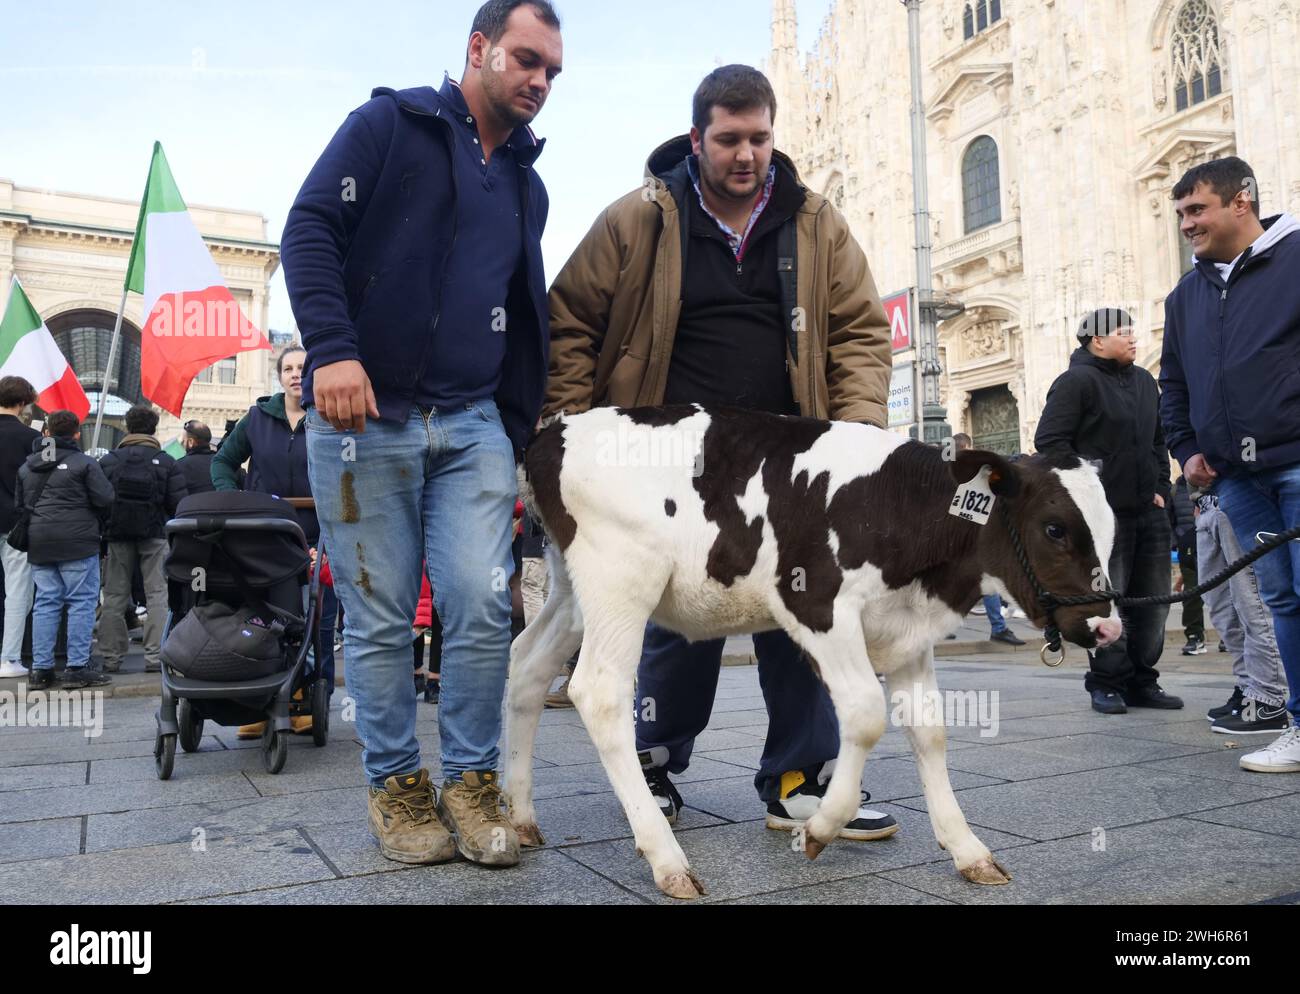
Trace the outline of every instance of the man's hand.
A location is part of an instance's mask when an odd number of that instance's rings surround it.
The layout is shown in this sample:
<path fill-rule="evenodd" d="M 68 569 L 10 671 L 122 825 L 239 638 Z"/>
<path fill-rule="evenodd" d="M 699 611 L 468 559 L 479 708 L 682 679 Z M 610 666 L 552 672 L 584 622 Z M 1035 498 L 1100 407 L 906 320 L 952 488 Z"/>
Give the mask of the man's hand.
<path fill-rule="evenodd" d="M 1217 478 L 1218 474 L 1206 462 L 1202 454 L 1198 453 L 1188 459 L 1183 466 L 1184 475 L 1189 484 L 1198 489 L 1209 488 Z"/>
<path fill-rule="evenodd" d="M 1153 502 L 1155 506 L 1162 509 L 1166 506 L 1163 497 L 1159 494 L 1155 494 L 1153 498 Z"/>
<path fill-rule="evenodd" d="M 1184 582 L 1181 573 L 1174 578 L 1174 593 L 1182 593 L 1184 588 Z"/>
<path fill-rule="evenodd" d="M 370 381 L 361 363 L 356 360 L 345 360 L 316 368 L 313 373 L 313 397 L 320 414 L 337 430 L 353 430 L 364 434 L 366 416 L 378 419 L 379 413 L 375 397 Z"/>

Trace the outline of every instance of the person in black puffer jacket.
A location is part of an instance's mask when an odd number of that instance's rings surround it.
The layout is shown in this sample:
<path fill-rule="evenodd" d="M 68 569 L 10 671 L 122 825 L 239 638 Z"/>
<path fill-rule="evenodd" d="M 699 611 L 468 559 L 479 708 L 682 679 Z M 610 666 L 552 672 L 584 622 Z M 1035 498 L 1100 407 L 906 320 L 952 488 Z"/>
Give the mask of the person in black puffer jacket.
<path fill-rule="evenodd" d="M 110 678 L 89 668 L 96 605 L 99 597 L 99 549 L 103 524 L 113 504 L 114 492 L 98 463 L 80 449 L 79 417 L 71 411 L 55 411 L 45 422 L 45 436 L 19 470 L 15 490 L 16 507 L 29 510 L 28 553 L 36 588 L 33 622 L 33 665 L 30 688 L 46 688 L 54 683 L 54 647 L 64 606 L 68 609 L 67 640 L 67 666 L 62 683 L 70 688 L 107 684 Z"/>
<path fill-rule="evenodd" d="M 174 458 L 163 452 L 155 434 L 159 415 L 148 405 L 138 405 L 128 410 L 125 420 L 128 433 L 116 449 L 104 455 L 99 463 L 116 494 L 105 535 L 108 545 L 99 645 L 106 672 L 117 672 L 129 647 L 125 615 L 131 601 L 132 576 L 138 564 L 143 581 L 146 609 L 143 636 L 146 672 L 157 672 L 161 669 L 160 646 L 167 601 L 163 563 L 167 549 L 164 527 L 186 495 L 185 477 Z"/>
<path fill-rule="evenodd" d="M 216 489 L 211 478 L 211 464 L 216 453 L 211 444 L 212 433 L 208 426 L 196 420 L 191 420 L 184 424 L 184 446 L 187 453 L 176 462 L 185 476 L 187 495 L 212 492 Z"/>
<path fill-rule="evenodd" d="M 1080 345 L 1070 359 L 1070 368 L 1056 379 L 1049 390 L 1034 442 L 1042 456 L 1101 459 L 1100 476 L 1115 521 L 1114 543 L 1108 565 L 1108 577 L 1115 591 L 1130 596 L 1167 595 L 1170 590 L 1170 523 L 1165 509 L 1171 498 L 1169 458 L 1158 413 L 1159 397 L 1154 377 L 1135 362 L 1137 351 L 1131 316 L 1121 309 L 1097 309 L 1084 319 L 1077 333 Z M 1155 664 L 1163 651 L 1168 604 L 1120 609 L 1124 634 L 1110 645 L 1090 654 L 1090 669 L 1085 681 L 1094 710 L 1107 714 L 1125 713 L 1129 706 L 1181 709 L 1183 702 L 1160 689 Z"/>

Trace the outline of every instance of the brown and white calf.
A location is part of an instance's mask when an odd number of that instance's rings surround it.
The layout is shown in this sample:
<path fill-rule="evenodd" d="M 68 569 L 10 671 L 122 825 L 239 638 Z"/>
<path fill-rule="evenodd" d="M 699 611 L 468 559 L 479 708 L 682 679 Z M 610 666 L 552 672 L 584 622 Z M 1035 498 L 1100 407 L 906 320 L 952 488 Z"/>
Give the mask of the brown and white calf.
<path fill-rule="evenodd" d="M 1115 525 L 1095 468 L 1088 464 L 1051 466 L 1037 457 L 1012 464 L 994 453 L 967 450 L 946 463 L 942 451 L 870 426 L 689 405 L 638 409 L 601 408 L 559 420 L 540 433 L 527 452 L 528 498 L 551 538 L 551 592 L 539 617 L 514 641 L 508 699 L 506 794 L 511 819 L 524 845 L 543 845 L 532 801 L 531 755 L 547 687 L 581 641 L 581 653 L 569 690 L 660 889 L 677 898 L 704 892 L 643 779 L 635 745 L 630 703 L 648 620 L 696 640 L 782 628 L 802 647 L 827 687 L 838 717 L 842 744 L 826 795 L 804 828 L 804 850 L 814 859 L 857 810 L 865 758 L 885 729 L 886 699 L 876 674 L 887 675 L 891 689 L 921 686 L 928 697 L 936 692 L 932 644 L 957 625 L 982 593 L 1001 593 L 1021 605 L 1038 626 L 1048 621 L 1017 559 L 1000 513 L 983 525 L 949 514 L 956 486 L 975 478 L 987 464 L 993 500 L 1006 503 L 1042 585 L 1058 596 L 1094 592 L 1110 555 Z M 968 880 L 1004 884 L 1011 878 L 969 828 L 948 783 L 943 725 L 924 724 L 915 707 L 908 730 L 936 837 Z M 1055 620 L 1066 639 L 1088 648 L 1109 643 L 1121 634 L 1108 604 L 1058 609 Z"/>

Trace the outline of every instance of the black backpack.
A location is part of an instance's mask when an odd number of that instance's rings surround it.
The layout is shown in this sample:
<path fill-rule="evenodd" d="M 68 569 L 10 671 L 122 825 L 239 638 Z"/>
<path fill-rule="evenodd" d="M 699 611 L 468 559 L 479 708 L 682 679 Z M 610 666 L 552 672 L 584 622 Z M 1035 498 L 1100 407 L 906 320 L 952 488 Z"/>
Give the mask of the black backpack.
<path fill-rule="evenodd" d="M 159 537 L 160 509 L 162 494 L 159 485 L 159 473 L 162 466 L 160 454 L 145 460 L 121 457 L 122 467 L 114 482 L 115 497 L 108 528 L 110 540 L 140 540 Z"/>

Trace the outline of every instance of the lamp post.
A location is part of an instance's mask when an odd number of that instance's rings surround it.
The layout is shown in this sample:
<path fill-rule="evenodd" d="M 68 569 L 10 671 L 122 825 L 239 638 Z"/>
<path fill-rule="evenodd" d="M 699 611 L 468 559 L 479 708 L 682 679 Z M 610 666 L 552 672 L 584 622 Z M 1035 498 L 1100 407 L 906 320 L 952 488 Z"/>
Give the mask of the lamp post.
<path fill-rule="evenodd" d="M 939 316 L 949 318 L 962 311 L 961 305 L 934 296 L 931 271 L 931 227 L 929 214 L 925 120 L 922 92 L 920 38 L 920 0 L 901 0 L 907 10 L 911 77 L 911 111 L 915 246 L 917 277 L 917 305 L 919 322 L 918 357 L 921 379 L 920 441 L 937 445 L 951 433 L 940 398 L 939 380 L 941 369 L 938 357 L 936 321 Z"/>

